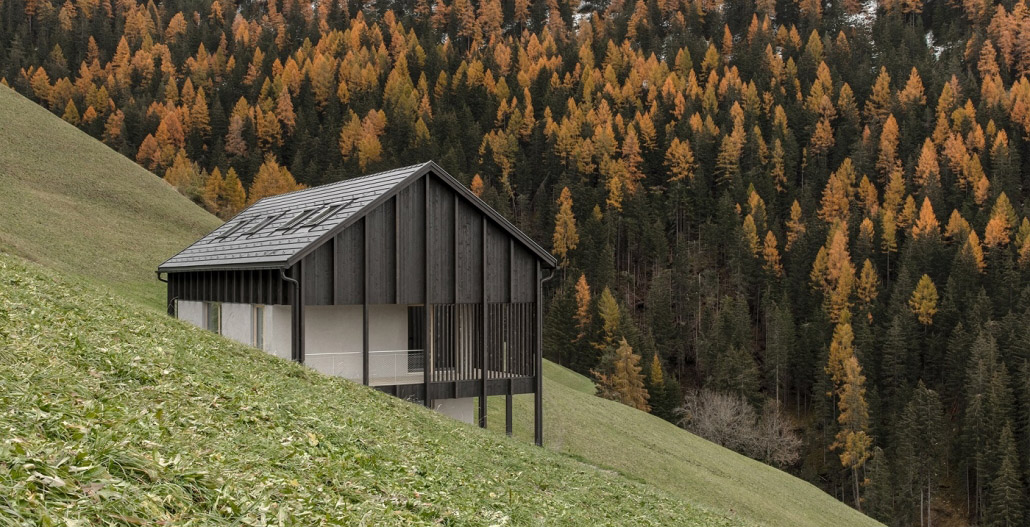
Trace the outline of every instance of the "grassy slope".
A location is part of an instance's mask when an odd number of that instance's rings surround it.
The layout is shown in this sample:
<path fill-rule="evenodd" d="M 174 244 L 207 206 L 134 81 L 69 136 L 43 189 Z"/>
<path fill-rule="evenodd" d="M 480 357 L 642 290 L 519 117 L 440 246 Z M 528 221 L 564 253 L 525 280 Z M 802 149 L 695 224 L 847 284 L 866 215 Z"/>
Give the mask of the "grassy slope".
<path fill-rule="evenodd" d="M 114 286 L 123 294 L 152 306 L 164 305 L 164 289 L 152 274 L 159 263 L 219 224 L 219 220 L 177 193 L 174 189 L 134 163 L 6 87 L 0 86 L 0 228 L 0 248 L 65 272 L 95 279 L 101 283 Z"/>
<path fill-rule="evenodd" d="M 342 492 L 345 501 L 377 492 L 371 509 L 351 504 L 376 519 L 390 506 L 406 514 L 423 508 L 409 492 L 428 486 L 472 503 L 467 507 L 439 495 L 427 505 L 429 515 L 494 510 L 453 471 L 491 469 L 521 472 L 513 488 L 521 505 L 547 512 L 552 521 L 584 514 L 618 523 L 617 507 L 630 516 L 641 512 L 632 497 L 646 495 L 655 514 L 683 514 L 702 524 L 718 519 L 690 507 L 671 511 L 661 493 L 761 524 L 861 524 L 869 522 L 807 484 L 710 444 L 657 419 L 592 396 L 592 382 L 552 363 L 545 366 L 546 439 L 550 447 L 594 464 L 611 468 L 660 490 L 641 489 L 604 470 L 593 485 L 596 470 L 500 440 L 486 438 L 468 428 L 343 382 L 329 380 L 148 313 L 136 317 L 118 298 L 74 297 L 62 286 L 50 291 L 35 268 L 27 273 L 7 257 L 0 278 L 1 317 L 40 305 L 15 324 L 0 318 L 0 394 L 19 403 L 0 415 L 0 439 L 19 429 L 26 443 L 0 442 L 0 525 L 8 495 L 26 497 L 27 475 L 5 474 L 10 460 L 34 456 L 38 468 L 57 463 L 60 451 L 80 451 L 126 483 L 112 484 L 122 497 L 99 491 L 96 485 L 44 493 L 50 503 L 72 503 L 76 514 L 152 513 L 157 510 L 126 491 L 150 489 L 170 500 L 193 499 L 193 512 L 231 516 L 240 512 L 220 512 L 210 503 L 212 479 L 233 475 L 226 488 L 233 493 L 216 499 L 232 508 L 257 503 L 266 515 L 279 514 L 272 502 L 325 512 L 326 503 L 314 504 L 296 485 L 312 475 L 363 467 L 359 474 L 345 473 L 357 486 Z M 0 89 L 0 242 L 0 249 L 94 281 L 133 301 L 157 308 L 163 305 L 163 288 L 151 272 L 158 263 L 218 224 L 214 218 L 132 163 L 7 89 Z M 314 430 L 358 444 L 358 452 L 330 444 L 331 452 L 295 451 Z M 399 472 L 424 465 L 416 459 L 455 465 L 447 470 L 459 485 Z M 530 438 L 531 400 L 517 397 L 517 436 Z M 47 469 L 59 475 L 85 462 L 40 469 L 32 485 L 45 489 Z M 170 385 L 142 367 L 148 364 L 185 375 Z M 130 446 L 124 438 L 155 434 L 162 440 Z M 554 506 L 542 502 L 556 485 L 566 487 Z M 241 442 L 227 445 L 203 430 L 209 428 Z M 466 459 L 449 450 L 452 443 L 458 451 L 487 448 Z M 102 395 L 99 403 L 83 403 L 82 393 Z M 84 314 L 82 302 L 109 307 Z M 492 426 L 503 422 L 499 408 L 492 408 Z M 10 280 L 33 286 L 27 297 Z M 290 464 L 299 458 L 305 469 L 295 474 Z M 261 405 L 238 403 L 253 396 L 262 398 Z M 138 431 L 130 421 L 139 417 L 148 424 Z M 20 364 L 47 364 L 47 370 L 15 366 Z M 178 453 L 185 461 L 162 465 Z M 254 432 L 233 419 L 260 426 Z M 627 498 L 609 495 L 630 488 Z M 216 360 L 210 373 L 204 360 Z M 534 517 L 514 517 L 524 524 Z"/>
<path fill-rule="evenodd" d="M 88 285 L 0 253 L 0 525 L 194 524 L 365 525 L 400 524 L 495 525 L 740 525 L 623 476 L 465 424 L 350 382 L 328 377 L 195 328 Z"/>
<path fill-rule="evenodd" d="M 623 405 L 594 396 L 593 383 L 588 379 L 553 363 L 545 362 L 544 404 L 545 420 L 545 446 L 660 488 L 693 503 L 729 514 L 744 521 L 767 525 L 814 526 L 842 525 L 855 526 L 879 524 L 838 501 L 814 486 L 790 475 L 706 441 L 663 420 Z M 515 436 L 532 441 L 532 396 L 516 396 L 514 408 Z M 503 398 L 492 397 L 489 406 L 489 427 L 502 432 L 504 424 Z"/>

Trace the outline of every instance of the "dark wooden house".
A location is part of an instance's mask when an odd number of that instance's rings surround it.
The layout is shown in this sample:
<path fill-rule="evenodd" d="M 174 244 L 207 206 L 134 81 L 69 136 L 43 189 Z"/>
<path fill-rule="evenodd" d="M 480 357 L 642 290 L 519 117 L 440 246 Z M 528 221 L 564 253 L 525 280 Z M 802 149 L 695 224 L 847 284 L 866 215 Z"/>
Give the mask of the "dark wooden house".
<path fill-rule="evenodd" d="M 169 314 L 328 374 L 345 377 L 399 397 L 415 400 L 460 419 L 475 422 L 473 398 L 507 395 L 507 428 L 510 434 L 512 395 L 535 393 L 536 443 L 542 443 L 541 371 L 542 351 L 542 285 L 556 266 L 552 256 L 437 165 L 431 162 L 262 199 L 161 265 L 157 273 L 166 275 Z M 479 404 L 478 423 L 486 426 L 487 404 Z"/>

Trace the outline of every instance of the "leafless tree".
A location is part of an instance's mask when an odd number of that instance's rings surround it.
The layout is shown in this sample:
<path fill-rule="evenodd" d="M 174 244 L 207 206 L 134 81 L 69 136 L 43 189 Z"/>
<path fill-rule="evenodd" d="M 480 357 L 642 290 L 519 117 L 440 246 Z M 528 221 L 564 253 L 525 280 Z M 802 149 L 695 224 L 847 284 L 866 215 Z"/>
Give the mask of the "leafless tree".
<path fill-rule="evenodd" d="M 687 394 L 677 412 L 680 417 L 679 425 L 701 437 L 754 459 L 781 467 L 792 465 L 799 460 L 801 442 L 794 430 L 793 423 L 780 409 L 774 400 L 767 401 L 760 416 L 744 398 L 736 395 L 722 393 L 706 389 Z"/>

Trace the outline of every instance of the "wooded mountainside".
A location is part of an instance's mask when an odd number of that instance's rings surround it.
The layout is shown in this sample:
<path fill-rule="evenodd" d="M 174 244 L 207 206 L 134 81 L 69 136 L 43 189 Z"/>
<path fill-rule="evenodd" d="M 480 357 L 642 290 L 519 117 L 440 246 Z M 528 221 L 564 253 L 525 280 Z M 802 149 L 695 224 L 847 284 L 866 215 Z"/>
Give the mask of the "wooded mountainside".
<path fill-rule="evenodd" d="M 761 0 L 726 4 L 716 0 L 582 1 L 470 0 L 335 2 L 199 0 L 138 3 L 132 0 L 0 0 L 0 78 L 16 89 L 159 175 L 222 218 L 263 196 L 432 158 L 536 239 L 549 242 L 561 263 L 547 317 L 547 351 L 551 359 L 597 378 L 600 393 L 676 421 L 682 394 L 699 389 L 738 396 L 756 410 L 775 405 L 794 418 L 802 440 L 799 458 L 764 456 L 891 525 L 924 524 L 942 514 L 993 525 L 1022 525 L 1026 521 L 1030 465 L 1030 224 L 1024 176 L 1030 157 L 1030 13 L 1027 2 Z"/>

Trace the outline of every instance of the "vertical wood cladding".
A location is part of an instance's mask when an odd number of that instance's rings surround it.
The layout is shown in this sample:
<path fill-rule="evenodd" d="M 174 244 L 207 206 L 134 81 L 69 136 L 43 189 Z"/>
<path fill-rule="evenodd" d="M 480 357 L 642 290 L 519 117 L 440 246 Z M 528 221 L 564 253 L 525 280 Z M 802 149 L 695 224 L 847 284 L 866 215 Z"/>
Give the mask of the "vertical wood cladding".
<path fill-rule="evenodd" d="M 304 281 L 304 296 L 306 305 L 333 305 L 333 243 L 326 243 L 316 249 L 309 255 L 302 260 Z"/>
<path fill-rule="evenodd" d="M 392 304 L 396 303 L 397 282 L 396 277 L 396 209 L 395 198 L 391 198 L 368 213 L 365 218 L 368 223 L 368 273 L 369 279 L 368 302 L 372 304 Z"/>
<path fill-rule="evenodd" d="M 511 289 L 511 302 L 535 302 L 536 285 L 534 279 L 536 261 L 536 257 L 529 250 L 519 243 L 513 243 L 512 248 Z"/>
<path fill-rule="evenodd" d="M 396 215 L 397 233 L 397 304 L 415 304 L 424 302 L 426 277 L 425 268 L 425 202 L 425 179 L 422 179 L 401 190 L 396 197 L 397 211 Z M 433 247 L 434 253 L 444 249 L 439 247 Z"/>
<path fill-rule="evenodd" d="M 486 280 L 487 294 L 487 303 L 510 302 L 510 266 L 511 262 L 509 251 L 510 246 L 508 234 L 492 221 L 487 220 L 486 250 L 487 274 Z"/>
<path fill-rule="evenodd" d="M 335 270 L 336 303 L 341 304 L 362 304 L 364 296 L 364 219 L 360 219 L 335 237 L 336 247 L 335 254 L 336 260 Z"/>
<path fill-rule="evenodd" d="M 234 303 L 273 304 L 289 304 L 289 298 L 284 295 L 279 270 L 258 269 L 257 270 L 197 271 L 169 272 L 167 276 L 168 286 L 168 301 L 181 300 L 228 302 Z"/>
<path fill-rule="evenodd" d="M 428 177 L 429 229 L 429 272 L 430 282 L 429 287 L 430 303 L 453 303 L 455 294 L 455 279 L 461 280 L 465 279 L 459 274 L 455 275 L 455 232 L 454 225 L 456 213 L 453 191 L 436 177 Z"/>
<path fill-rule="evenodd" d="M 302 270 L 303 297 L 306 305 L 361 304 L 365 301 L 366 221 L 368 225 L 368 302 L 374 304 L 424 304 L 427 288 L 430 304 L 481 304 L 484 292 L 488 303 L 527 303 L 536 301 L 535 269 L 537 256 L 466 199 L 437 177 L 430 175 L 403 189 L 306 256 L 292 272 Z M 243 270 L 169 272 L 168 300 L 202 300 L 267 304 L 290 304 L 290 297 L 277 269 Z M 484 249 L 487 263 L 485 281 L 482 264 Z M 449 320 L 457 324 L 456 315 Z"/>
<path fill-rule="evenodd" d="M 457 237 L 456 252 L 456 267 L 458 280 L 457 289 L 457 303 L 469 303 L 480 302 L 482 298 L 482 267 L 481 263 L 482 245 L 482 225 L 481 214 L 473 205 L 469 204 L 463 199 L 458 199 L 457 213 L 456 218 L 457 224 L 456 233 Z"/>

